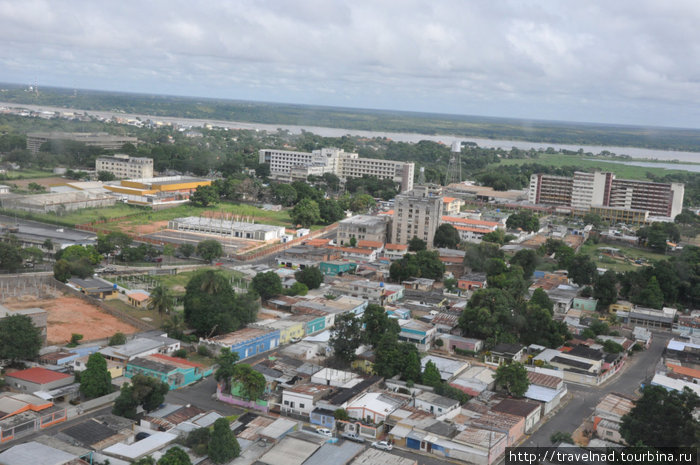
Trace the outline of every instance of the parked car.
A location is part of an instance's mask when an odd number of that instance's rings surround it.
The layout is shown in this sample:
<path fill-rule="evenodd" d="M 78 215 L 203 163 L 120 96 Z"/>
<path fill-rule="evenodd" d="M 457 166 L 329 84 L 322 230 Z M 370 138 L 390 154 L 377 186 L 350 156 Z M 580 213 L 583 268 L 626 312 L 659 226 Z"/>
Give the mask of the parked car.
<path fill-rule="evenodd" d="M 316 432 L 319 434 L 326 436 L 331 437 L 333 436 L 332 432 L 329 429 L 325 428 L 316 428 Z"/>
<path fill-rule="evenodd" d="M 366 440 L 362 437 L 355 433 L 349 432 L 345 432 L 340 435 L 345 439 L 360 443 L 364 443 Z"/>
<path fill-rule="evenodd" d="M 394 448 L 393 447 L 389 442 L 385 441 L 376 441 L 371 444 L 372 447 L 383 450 L 390 451 Z"/>

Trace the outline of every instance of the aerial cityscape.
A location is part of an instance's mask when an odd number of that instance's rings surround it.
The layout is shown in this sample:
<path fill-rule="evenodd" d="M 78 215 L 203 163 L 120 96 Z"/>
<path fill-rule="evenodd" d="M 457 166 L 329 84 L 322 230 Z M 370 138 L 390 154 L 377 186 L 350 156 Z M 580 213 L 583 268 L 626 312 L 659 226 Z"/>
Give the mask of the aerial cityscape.
<path fill-rule="evenodd" d="M 0 465 L 367 465 L 696 463 L 700 436 L 700 126 L 695 47 L 700 9 L 694 5 L 620 2 L 561 5 L 544 1 L 492 4 L 444 0 L 430 5 L 357 2 L 216 2 L 204 10 L 181 1 L 134 5 L 0 2 L 0 153 Z"/>

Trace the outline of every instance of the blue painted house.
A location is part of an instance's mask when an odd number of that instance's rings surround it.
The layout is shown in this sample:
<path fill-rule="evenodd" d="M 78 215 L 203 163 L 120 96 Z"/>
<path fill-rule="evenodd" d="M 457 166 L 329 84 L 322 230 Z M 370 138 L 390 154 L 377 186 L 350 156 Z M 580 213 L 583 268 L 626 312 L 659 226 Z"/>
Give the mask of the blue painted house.
<path fill-rule="evenodd" d="M 239 355 L 239 360 L 243 360 L 258 354 L 276 349 L 280 343 L 280 330 L 258 327 L 247 327 L 240 330 L 230 333 L 214 337 L 210 339 L 202 340 L 202 342 L 228 348 Z"/>
<path fill-rule="evenodd" d="M 128 362 L 124 374 L 127 378 L 131 378 L 137 374 L 155 377 L 168 385 L 171 390 L 177 389 L 186 386 L 212 374 L 214 368 L 207 368 L 200 364 L 188 361 L 184 359 L 172 357 L 161 354 L 155 354 L 142 357 L 138 357 Z"/>

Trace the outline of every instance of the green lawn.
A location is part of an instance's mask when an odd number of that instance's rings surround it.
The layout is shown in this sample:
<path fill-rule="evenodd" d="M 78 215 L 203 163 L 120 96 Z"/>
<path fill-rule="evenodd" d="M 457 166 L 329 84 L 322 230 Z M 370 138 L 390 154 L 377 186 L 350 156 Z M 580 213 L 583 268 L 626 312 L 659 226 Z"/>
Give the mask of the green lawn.
<path fill-rule="evenodd" d="M 150 318 L 150 320 L 142 320 L 156 328 L 160 328 L 162 324 L 167 318 L 167 316 L 161 317 L 156 311 L 144 310 L 135 308 L 120 300 L 109 300 L 105 301 L 105 304 L 110 307 L 122 311 L 131 316 L 141 320 L 145 317 Z"/>
<path fill-rule="evenodd" d="M 7 175 L 3 180 L 11 181 L 13 180 L 30 179 L 34 179 L 51 177 L 56 176 L 52 171 L 48 171 L 35 169 L 21 169 L 23 170 L 10 171 Z"/>
<path fill-rule="evenodd" d="M 143 289 L 150 289 L 160 284 L 167 287 L 176 295 L 184 295 L 184 288 L 195 273 L 210 269 L 214 269 L 218 270 L 229 278 L 239 281 L 244 279 L 244 275 L 236 271 L 214 267 L 202 267 L 195 271 L 189 271 L 180 273 L 173 275 L 137 275 L 127 278 L 128 277 L 111 278 L 121 286 L 130 289 L 134 289 L 138 288 Z"/>
<path fill-rule="evenodd" d="M 644 260 L 643 266 L 653 261 L 663 260 L 668 258 L 668 256 L 645 249 L 600 243 L 598 244 L 592 244 L 586 243 L 580 249 L 580 253 L 589 255 L 596 263 L 598 267 L 605 268 L 620 272 L 639 269 L 639 265 L 633 263 L 637 260 Z M 618 260 L 602 254 L 599 250 L 602 247 L 610 247 L 619 249 L 619 255 L 624 256 L 625 260 Z"/>
<path fill-rule="evenodd" d="M 268 211 L 246 204 L 221 203 L 212 207 L 200 208 L 188 204 L 157 211 L 121 203 L 118 203 L 110 207 L 84 209 L 66 213 L 60 216 L 53 214 L 29 214 L 25 212 L 17 212 L 17 216 L 70 227 L 95 221 L 106 220 L 128 216 L 128 218 L 122 221 L 102 224 L 97 226 L 104 229 L 115 231 L 125 227 L 144 225 L 160 221 L 167 221 L 180 217 L 203 215 L 206 212 L 217 212 L 232 215 L 234 219 L 247 219 L 251 218 L 257 222 L 288 227 L 293 226 L 287 209 L 278 212 Z M 7 210 L 2 211 L 7 214 L 14 215 L 15 211 Z"/>
<path fill-rule="evenodd" d="M 550 154 L 542 153 L 538 158 L 518 159 L 510 159 L 502 160 L 499 164 L 489 165 L 496 170 L 499 165 L 519 165 L 532 163 L 536 163 L 555 167 L 574 166 L 586 169 L 598 169 L 611 172 L 622 178 L 644 180 L 648 179 L 645 173 L 650 172 L 660 175 L 675 173 L 683 173 L 686 171 L 680 170 L 668 170 L 660 168 L 634 166 L 607 162 L 604 160 L 591 160 L 584 156 L 579 156 L 559 154 Z"/>

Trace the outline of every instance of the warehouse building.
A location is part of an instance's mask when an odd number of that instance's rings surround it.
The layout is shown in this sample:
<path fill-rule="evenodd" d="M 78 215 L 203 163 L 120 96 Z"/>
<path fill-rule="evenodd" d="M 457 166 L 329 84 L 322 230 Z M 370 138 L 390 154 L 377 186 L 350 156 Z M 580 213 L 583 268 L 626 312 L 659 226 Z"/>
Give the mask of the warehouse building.
<path fill-rule="evenodd" d="M 181 231 L 206 234 L 251 240 L 264 241 L 280 240 L 285 234 L 285 228 L 282 226 L 275 226 L 242 221 L 237 221 L 220 218 L 196 217 L 185 217 L 171 220 L 168 225 L 169 229 Z"/>
<path fill-rule="evenodd" d="M 27 149 L 33 153 L 38 153 L 42 144 L 52 141 L 66 140 L 83 143 L 88 146 L 100 147 L 106 150 L 120 150 L 127 143 L 137 145 L 138 141 L 137 137 L 123 136 L 117 136 L 102 132 L 96 133 L 48 132 L 31 132 L 27 134 Z"/>

